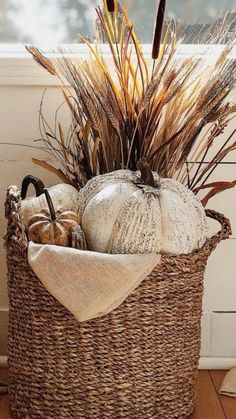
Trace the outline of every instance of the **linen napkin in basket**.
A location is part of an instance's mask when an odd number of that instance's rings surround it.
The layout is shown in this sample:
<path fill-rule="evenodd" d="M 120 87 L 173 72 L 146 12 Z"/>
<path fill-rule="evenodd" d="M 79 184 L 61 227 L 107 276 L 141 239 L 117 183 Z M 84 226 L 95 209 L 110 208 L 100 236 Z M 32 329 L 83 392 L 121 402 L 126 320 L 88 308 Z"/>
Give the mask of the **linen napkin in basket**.
<path fill-rule="evenodd" d="M 41 245 L 30 242 L 28 250 L 28 260 L 31 267 L 46 289 L 81 322 L 107 314 L 119 306 L 128 296 L 152 271 L 160 260 L 161 256 L 156 254 L 143 254 L 127 255 L 107 254 L 80 250 L 51 245 Z"/>
<path fill-rule="evenodd" d="M 236 397 L 236 366 L 229 371 L 227 373 L 224 379 L 219 392 L 220 392 L 220 394 L 232 397 Z"/>

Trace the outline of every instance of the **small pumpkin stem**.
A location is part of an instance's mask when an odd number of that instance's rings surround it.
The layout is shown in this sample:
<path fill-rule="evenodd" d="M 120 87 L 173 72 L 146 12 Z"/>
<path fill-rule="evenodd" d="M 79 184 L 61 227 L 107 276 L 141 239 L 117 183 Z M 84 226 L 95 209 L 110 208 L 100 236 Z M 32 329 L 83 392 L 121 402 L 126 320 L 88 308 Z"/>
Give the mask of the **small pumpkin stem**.
<path fill-rule="evenodd" d="M 157 186 L 151 169 L 149 164 L 145 158 L 143 158 L 137 162 L 137 169 L 141 171 L 141 179 L 145 185 L 147 185 L 153 187 L 153 188 Z"/>
<path fill-rule="evenodd" d="M 44 191 L 46 198 L 49 209 L 51 220 L 54 221 L 56 220 L 56 215 L 53 203 L 51 198 L 47 189 L 44 189 Z"/>
<path fill-rule="evenodd" d="M 26 175 L 28 176 L 25 176 L 22 182 L 21 191 L 21 198 L 24 199 L 26 198 L 28 188 L 30 184 L 33 184 L 34 187 L 36 192 L 36 197 L 37 197 L 43 194 L 44 192 L 45 187 L 41 179 L 38 178 L 31 175 Z"/>

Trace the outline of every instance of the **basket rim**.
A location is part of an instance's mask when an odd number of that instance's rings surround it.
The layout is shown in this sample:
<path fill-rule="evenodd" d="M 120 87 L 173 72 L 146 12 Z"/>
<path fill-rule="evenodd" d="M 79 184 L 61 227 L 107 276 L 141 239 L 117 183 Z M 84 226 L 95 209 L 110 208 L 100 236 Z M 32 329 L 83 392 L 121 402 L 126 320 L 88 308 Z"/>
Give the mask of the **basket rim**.
<path fill-rule="evenodd" d="M 21 211 L 21 204 L 22 200 L 20 191 L 18 187 L 14 185 L 7 187 L 5 206 L 5 216 L 8 220 L 8 224 L 4 236 L 5 247 L 7 247 L 14 238 L 14 244 L 18 243 L 22 250 L 27 252 L 29 242 L 27 237 L 22 214 Z M 167 254 L 162 254 L 162 259 L 178 258 L 183 259 L 187 257 L 195 257 L 204 253 L 205 253 L 208 257 L 221 241 L 229 238 L 232 233 L 231 225 L 229 219 L 222 214 L 214 210 L 206 209 L 205 211 L 207 217 L 213 219 L 221 224 L 221 229 L 215 234 L 207 239 L 203 246 L 199 249 L 197 249 L 188 255 L 184 254 L 176 255 L 165 253 Z"/>

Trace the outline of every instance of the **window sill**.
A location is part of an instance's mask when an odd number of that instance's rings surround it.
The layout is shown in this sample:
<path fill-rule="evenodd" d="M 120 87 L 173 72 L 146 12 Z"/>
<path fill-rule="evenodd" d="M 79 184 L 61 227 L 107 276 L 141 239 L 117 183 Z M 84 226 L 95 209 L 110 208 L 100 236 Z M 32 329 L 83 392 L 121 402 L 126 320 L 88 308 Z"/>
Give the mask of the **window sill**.
<path fill-rule="evenodd" d="M 58 86 L 59 84 L 57 78 L 52 76 L 38 65 L 34 61 L 30 55 L 25 49 L 24 45 L 16 44 L 0 44 L 0 85 L 21 86 L 30 86 L 34 85 L 43 86 Z M 182 60 L 181 59 L 191 56 L 199 57 L 208 63 L 210 60 L 214 60 L 221 53 L 224 48 L 224 45 L 180 45 L 175 58 Z M 65 45 L 65 47 L 70 52 L 69 55 L 82 58 L 88 58 L 88 50 L 86 46 L 82 44 Z M 147 58 L 151 56 L 151 44 L 143 44 L 143 50 L 144 54 Z M 109 61 L 109 50 L 107 45 L 103 45 L 102 48 L 104 55 Z M 51 51 L 56 50 L 56 46 L 41 46 L 42 51 Z M 229 58 L 236 58 L 236 48 L 235 46 Z"/>

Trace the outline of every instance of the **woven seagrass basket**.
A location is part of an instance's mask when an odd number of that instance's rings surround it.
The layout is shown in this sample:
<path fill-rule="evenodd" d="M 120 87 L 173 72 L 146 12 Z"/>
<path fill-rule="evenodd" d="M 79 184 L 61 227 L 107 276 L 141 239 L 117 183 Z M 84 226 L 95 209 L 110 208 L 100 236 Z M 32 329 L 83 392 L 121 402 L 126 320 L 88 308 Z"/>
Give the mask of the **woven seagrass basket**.
<path fill-rule="evenodd" d="M 125 301 L 121 306 L 106 316 L 80 324 L 66 309 L 49 294 L 32 271 L 27 260 L 27 241 L 20 213 L 21 204 L 19 191 L 14 188 L 9 188 L 7 193 L 6 210 L 8 225 L 5 237 L 8 269 L 8 281 L 10 305 L 8 358 L 9 362 L 9 396 L 13 417 L 21 419 L 65 419 L 93 419 L 97 418 L 158 419 L 187 418 L 194 409 L 195 399 L 195 387 L 200 347 L 200 323 L 202 308 L 203 278 L 208 257 L 222 239 L 228 238 L 231 232 L 229 221 L 224 216 L 208 209 L 207 215 L 221 223 L 222 227 L 221 231 L 213 237 L 198 251 L 188 256 L 163 256 L 160 264 Z"/>

